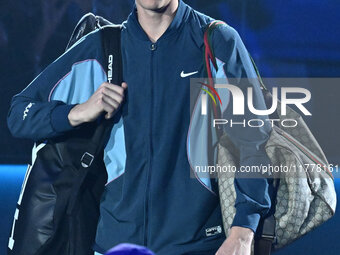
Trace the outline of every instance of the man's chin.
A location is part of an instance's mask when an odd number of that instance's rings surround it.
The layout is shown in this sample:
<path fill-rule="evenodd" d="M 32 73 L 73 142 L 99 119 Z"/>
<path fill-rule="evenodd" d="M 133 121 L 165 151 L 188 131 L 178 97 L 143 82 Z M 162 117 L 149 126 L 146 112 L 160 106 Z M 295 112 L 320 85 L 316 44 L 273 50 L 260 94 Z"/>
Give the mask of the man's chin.
<path fill-rule="evenodd" d="M 139 0 L 137 1 L 136 1 L 143 9 L 159 13 L 162 13 L 166 11 L 169 6 L 171 2 L 172 1 L 165 1 L 159 0 L 161 1 L 149 0 Z"/>

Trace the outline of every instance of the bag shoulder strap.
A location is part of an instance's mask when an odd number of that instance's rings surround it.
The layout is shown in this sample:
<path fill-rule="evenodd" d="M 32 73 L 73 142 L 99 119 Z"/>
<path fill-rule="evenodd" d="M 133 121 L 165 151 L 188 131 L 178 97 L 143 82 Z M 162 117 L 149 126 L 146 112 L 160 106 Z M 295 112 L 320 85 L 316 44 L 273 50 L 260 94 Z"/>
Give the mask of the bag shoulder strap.
<path fill-rule="evenodd" d="M 261 225 L 259 228 L 261 233 L 257 233 L 258 238 L 256 238 L 254 248 L 255 255 L 270 255 L 273 242 L 275 239 L 275 219 L 272 215 L 269 217 L 261 220 Z M 209 85 L 213 86 L 213 78 L 211 70 L 211 62 L 216 71 L 218 69 L 214 52 L 212 45 L 212 35 L 214 30 L 218 27 L 227 25 L 224 21 L 215 20 L 210 23 L 207 26 L 204 33 L 204 44 L 205 68 L 207 76 L 209 81 Z M 251 61 L 258 78 L 261 88 L 264 94 L 268 92 L 266 87 L 263 82 L 257 67 L 249 52 L 248 53 Z M 220 109 L 214 109 L 215 116 L 218 116 Z M 221 139 L 224 138 L 220 135 Z M 225 139 L 228 137 L 224 137 Z"/>
<path fill-rule="evenodd" d="M 101 37 L 104 60 L 108 60 L 105 65 L 105 70 L 107 74 L 108 82 L 116 84 L 122 84 L 123 75 L 121 47 L 121 33 L 122 25 L 107 25 L 100 28 Z M 90 167 L 95 157 L 101 152 L 105 145 L 107 141 L 108 136 L 112 126 L 113 122 L 112 120 L 107 120 L 102 117 L 98 121 L 99 124 L 90 140 L 86 150 L 80 160 L 82 167 L 86 168 Z M 92 17 L 91 15 L 87 17 Z"/>
<path fill-rule="evenodd" d="M 73 31 L 66 48 L 67 50 L 74 45 L 77 41 L 98 28 L 101 35 L 102 46 L 104 58 L 107 62 L 105 66 L 105 70 L 108 78 L 108 82 L 121 85 L 123 77 L 121 47 L 121 33 L 122 25 L 116 25 L 100 16 L 96 16 L 92 13 L 86 13 L 79 21 Z M 97 127 L 89 143 L 87 150 L 83 155 L 81 159 L 81 165 L 87 168 L 92 164 L 94 157 L 98 155 L 105 145 L 107 138 L 107 132 L 111 129 L 112 121 L 101 118 Z"/>
<path fill-rule="evenodd" d="M 228 26 L 226 25 L 228 24 L 223 21 L 218 20 L 214 20 L 206 26 L 204 34 L 205 55 L 205 63 L 206 69 L 208 76 L 208 78 L 213 78 L 211 74 L 211 70 L 210 61 L 213 63 L 213 67 L 217 70 L 217 65 L 213 47 L 212 46 L 212 36 L 215 29 L 220 26 Z M 257 76 L 260 83 L 261 88 L 266 91 L 267 91 L 267 89 L 263 82 L 262 78 L 256 65 L 255 62 L 249 52 L 248 53 L 249 57 L 251 61 Z"/>
<path fill-rule="evenodd" d="M 123 79 L 122 75 L 123 71 L 122 65 L 121 42 L 121 33 L 122 25 L 115 25 L 111 24 L 113 25 L 108 25 L 104 26 L 100 29 L 102 34 L 102 40 L 105 59 L 107 59 L 107 64 L 106 69 L 108 77 L 108 82 L 116 84 L 121 84 Z"/>
<path fill-rule="evenodd" d="M 75 207 L 76 201 L 80 191 L 80 187 L 88 173 L 93 167 L 91 167 L 92 163 L 96 157 L 100 155 L 107 141 L 113 122 L 112 120 L 107 120 L 103 118 L 99 119 L 99 124 L 94 132 L 94 133 L 87 146 L 86 150 L 83 154 L 80 160 L 80 164 L 82 168 L 80 172 L 79 181 L 75 185 L 73 189 L 74 191 L 72 196 L 71 196 L 67 211 L 68 215 L 72 213 Z M 121 33 L 121 25 L 112 25 L 103 27 L 100 31 L 102 40 L 102 44 L 104 59 L 107 59 L 106 69 L 108 80 L 116 84 L 122 84 L 122 72 L 121 43 L 120 41 Z"/>
<path fill-rule="evenodd" d="M 110 25 L 102 27 L 100 30 L 102 39 L 102 45 L 104 53 L 104 57 L 107 61 L 105 69 L 107 74 L 108 82 L 116 84 L 121 84 L 123 80 L 122 53 L 121 55 L 121 25 Z M 100 123 L 96 129 L 92 138 L 89 145 L 88 150 L 82 158 L 82 165 L 87 165 L 88 160 L 92 161 L 94 156 L 98 155 L 105 145 L 110 130 L 112 125 L 113 120 L 107 120 L 101 117 Z"/>

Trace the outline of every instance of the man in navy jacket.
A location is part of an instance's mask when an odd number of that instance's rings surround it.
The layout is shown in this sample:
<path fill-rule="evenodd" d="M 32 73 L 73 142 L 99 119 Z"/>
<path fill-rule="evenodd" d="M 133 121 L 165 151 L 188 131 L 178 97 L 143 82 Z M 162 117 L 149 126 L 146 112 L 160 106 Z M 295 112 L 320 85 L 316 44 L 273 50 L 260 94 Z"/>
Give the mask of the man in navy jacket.
<path fill-rule="evenodd" d="M 7 124 L 14 136 L 28 138 L 39 141 L 58 136 L 87 122 L 95 121 L 103 112 L 109 120 L 121 106 L 124 114 L 113 127 L 110 138 L 105 149 L 104 158 L 108 174 L 108 181 L 101 203 L 101 215 L 98 227 L 95 248 L 97 252 L 103 253 L 119 243 L 128 242 L 146 246 L 159 255 L 202 254 L 228 254 L 249 255 L 251 243 L 261 217 L 267 213 L 270 207 L 269 186 L 267 178 L 235 180 L 235 187 L 237 194 L 236 213 L 230 235 L 226 240 L 223 230 L 210 234 L 206 231 L 212 228 L 221 229 L 223 225 L 217 189 L 212 179 L 191 178 L 190 156 L 187 151 L 190 121 L 190 78 L 204 77 L 203 50 L 203 34 L 205 28 L 213 19 L 197 12 L 180 0 L 136 0 L 135 8 L 123 24 L 122 37 L 122 50 L 125 82 L 120 86 L 106 83 L 107 77 L 102 67 L 106 64 L 101 48 L 101 39 L 97 31 L 86 36 L 49 66 L 24 90 L 13 98 Z M 255 73 L 247 52 L 237 32 L 227 25 L 215 29 L 212 42 L 219 68 L 215 78 L 256 78 Z M 241 164 L 250 165 L 268 164 L 269 160 L 263 148 L 271 129 L 265 126 L 246 132 L 240 128 L 230 133 L 241 152 Z M 253 82 L 255 101 L 257 109 L 265 107 L 259 85 Z"/>

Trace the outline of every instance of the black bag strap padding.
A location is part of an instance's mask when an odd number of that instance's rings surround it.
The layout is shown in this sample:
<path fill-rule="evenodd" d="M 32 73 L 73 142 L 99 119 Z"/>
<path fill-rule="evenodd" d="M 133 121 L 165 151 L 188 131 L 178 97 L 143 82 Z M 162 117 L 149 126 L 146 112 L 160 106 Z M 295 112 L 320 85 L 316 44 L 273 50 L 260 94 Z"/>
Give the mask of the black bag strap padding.
<path fill-rule="evenodd" d="M 103 150 L 108 138 L 112 125 L 113 121 L 100 118 L 100 123 L 96 129 L 87 147 L 87 149 L 79 160 L 80 160 L 81 173 L 79 177 L 79 181 L 74 187 L 74 191 L 72 195 L 68 206 L 67 213 L 70 214 L 74 211 L 76 202 L 80 191 L 80 187 L 85 179 L 88 173 L 91 169 L 91 165 L 94 160 Z M 120 42 L 121 34 L 121 25 L 110 25 L 104 27 L 100 30 L 102 41 L 102 45 L 104 52 L 104 57 L 107 61 L 106 66 L 106 71 L 108 78 L 112 76 L 112 83 L 117 84 L 121 84 L 123 79 L 122 68 L 121 41 Z M 116 118 L 120 113 L 119 112 L 115 114 Z"/>
<path fill-rule="evenodd" d="M 109 80 L 107 81 L 120 86 L 123 81 L 123 69 L 122 65 L 121 42 L 121 25 L 108 25 L 101 28 L 103 48 L 104 52 L 105 59 L 107 60 L 106 67 L 106 72 Z M 97 155 L 103 148 L 106 141 L 106 132 L 111 126 L 112 120 L 103 119 L 96 130 L 91 140 L 92 146 L 88 149 L 93 151 L 89 152 L 94 154 L 91 155 Z M 112 76 L 112 80 L 110 80 L 110 76 Z"/>

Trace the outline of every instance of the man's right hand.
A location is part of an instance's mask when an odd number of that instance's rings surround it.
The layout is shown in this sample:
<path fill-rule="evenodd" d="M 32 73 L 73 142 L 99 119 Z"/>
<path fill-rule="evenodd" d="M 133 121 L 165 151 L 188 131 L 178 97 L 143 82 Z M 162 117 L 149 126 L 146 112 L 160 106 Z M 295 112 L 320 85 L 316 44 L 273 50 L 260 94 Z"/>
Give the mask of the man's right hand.
<path fill-rule="evenodd" d="M 112 118 L 119 108 L 123 101 L 124 97 L 124 93 L 127 88 L 127 83 L 123 82 L 121 86 L 116 85 L 104 82 L 97 90 L 85 103 L 79 104 L 72 108 L 68 115 L 69 122 L 74 127 L 86 122 L 91 122 L 97 119 L 102 113 L 106 113 L 104 118 L 108 119 Z"/>

